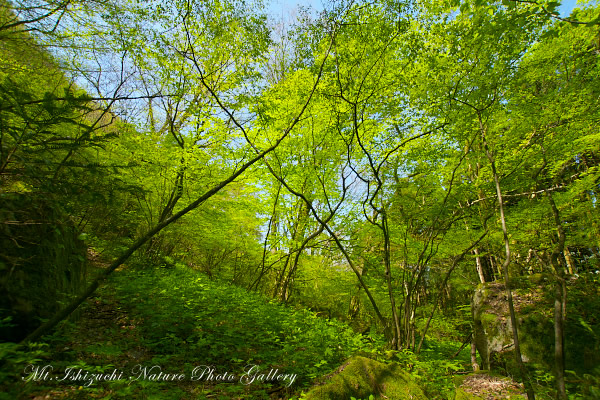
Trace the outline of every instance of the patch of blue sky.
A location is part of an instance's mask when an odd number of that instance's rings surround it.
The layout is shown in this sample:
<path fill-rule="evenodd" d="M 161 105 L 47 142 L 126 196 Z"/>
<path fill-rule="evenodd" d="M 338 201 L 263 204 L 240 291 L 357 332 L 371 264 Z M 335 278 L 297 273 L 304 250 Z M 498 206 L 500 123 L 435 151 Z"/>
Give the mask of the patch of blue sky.
<path fill-rule="evenodd" d="M 575 7 L 577 2 L 576 0 L 565 0 L 567 1 L 563 1 L 558 9 L 559 13 L 560 13 L 560 17 L 565 18 L 569 16 L 571 12 Z"/>
<path fill-rule="evenodd" d="M 265 2 L 265 7 L 269 16 L 278 19 L 285 19 L 295 14 L 300 8 L 309 9 L 317 13 L 326 8 L 326 0 L 271 0 Z"/>

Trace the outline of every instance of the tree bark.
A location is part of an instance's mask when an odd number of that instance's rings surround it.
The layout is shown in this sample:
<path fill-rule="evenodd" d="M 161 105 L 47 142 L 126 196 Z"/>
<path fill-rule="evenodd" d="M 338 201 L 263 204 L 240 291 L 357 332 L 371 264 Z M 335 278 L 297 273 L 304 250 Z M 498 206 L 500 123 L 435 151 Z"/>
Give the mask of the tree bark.
<path fill-rule="evenodd" d="M 393 330 L 393 335 L 392 348 L 396 350 L 401 350 L 401 345 L 400 341 L 401 333 L 400 321 L 395 302 L 395 297 L 393 292 L 393 288 L 391 272 L 391 260 L 390 256 L 391 250 L 390 244 L 389 229 L 386 210 L 383 205 L 382 210 L 382 229 L 384 236 L 384 255 L 385 273 L 386 281 L 392 314 Z"/>
<path fill-rule="evenodd" d="M 555 373 L 557 389 L 557 399 L 562 400 L 567 400 L 565 381 L 565 365 L 564 342 L 564 330 L 566 315 L 566 284 L 564 270 L 559 261 L 559 256 L 563 253 L 565 246 L 566 236 L 560 220 L 559 212 L 551 194 L 548 190 L 546 193 L 553 213 L 554 220 L 558 234 L 559 240 L 550 257 L 550 262 L 554 269 L 556 276 L 556 280 L 554 304 L 554 311 L 555 357 Z"/>
<path fill-rule="evenodd" d="M 481 260 L 480 253 L 478 248 L 474 248 L 473 251 L 476 257 L 476 267 L 477 271 L 480 281 L 480 283 L 485 283 L 486 281 L 483 269 L 482 261 Z"/>
<path fill-rule="evenodd" d="M 282 185 L 279 183 L 273 205 L 273 209 L 269 221 L 266 234 L 263 243 L 263 248 L 262 259 L 261 263 L 256 269 L 260 268 L 260 272 L 256 278 L 248 288 L 248 290 L 253 290 L 254 286 L 258 291 L 259 284 L 267 270 L 266 264 L 268 240 L 272 227 L 276 228 L 277 212 L 277 206 L 279 199 L 281 189 Z"/>
<path fill-rule="evenodd" d="M 504 277 L 505 286 L 508 299 L 508 304 L 512 328 L 515 352 L 515 358 L 520 371 L 521 377 L 526 390 L 527 396 L 529 400 L 535 400 L 535 394 L 529 376 L 528 372 L 523 362 L 520 347 L 517 323 L 509 277 L 509 269 L 511 253 L 509 239 L 507 231 L 506 220 L 504 212 L 504 206 L 499 177 L 497 172 L 494 158 L 489 148 L 486 138 L 486 128 L 484 127 L 482 118 L 480 113 L 478 113 L 481 135 L 486 155 L 491 165 L 497 196 L 499 208 L 505 248 L 505 259 L 502 265 L 502 270 Z"/>
<path fill-rule="evenodd" d="M 567 266 L 568 272 L 571 275 L 573 275 L 575 270 L 574 262 L 570 252 L 569 248 L 565 246 L 564 249 L 564 255 Z"/>
<path fill-rule="evenodd" d="M 471 348 L 471 364 L 474 372 L 475 370 L 476 372 L 480 370 L 480 366 L 477 362 L 477 352 L 475 339 L 476 338 L 472 337 Z"/>

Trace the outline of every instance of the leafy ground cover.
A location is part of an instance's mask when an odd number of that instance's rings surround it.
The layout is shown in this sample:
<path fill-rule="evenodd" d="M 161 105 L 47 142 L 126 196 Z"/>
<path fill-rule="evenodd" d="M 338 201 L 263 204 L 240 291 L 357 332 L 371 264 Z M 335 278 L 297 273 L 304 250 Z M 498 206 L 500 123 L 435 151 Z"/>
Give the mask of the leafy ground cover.
<path fill-rule="evenodd" d="M 314 313 L 281 305 L 239 288 L 209 280 L 205 275 L 181 266 L 173 268 L 120 271 L 104 289 L 88 305 L 82 318 L 76 325 L 65 327 L 50 340 L 50 345 L 29 353 L 29 357 L 9 357 L 10 348 L 6 347 L 4 358 L 21 365 L 20 374 L 30 382 L 20 381 L 18 374 L 4 377 L 17 383 L 7 395 L 32 398 L 50 395 L 50 398 L 138 398 L 142 399 L 179 398 L 290 398 L 311 384 L 313 379 L 332 370 L 354 353 L 375 354 L 382 344 L 378 338 L 368 338 L 356 334 L 345 325 L 317 317 Z M 48 380 L 44 379 L 40 368 L 36 377 L 30 364 L 40 367 L 52 365 Z"/>
<path fill-rule="evenodd" d="M 0 346 L 3 368 L 0 399 L 94 399 L 198 399 L 290 399 L 347 397 L 366 398 L 388 398 L 402 394 L 422 398 L 455 398 L 462 393 L 454 373 L 469 371 L 468 351 L 456 352 L 460 343 L 428 339 L 419 358 L 409 351 L 386 351 L 382 337 L 357 334 L 343 323 L 318 317 L 311 311 L 286 306 L 232 285 L 211 280 L 202 273 L 178 264 L 171 268 L 132 268 L 120 271 L 89 301 L 77 323 L 67 323 L 43 344 L 34 344 L 26 353 L 8 342 Z M 356 366 L 350 360 L 360 360 Z M 348 383 L 340 387 L 339 380 Z"/>

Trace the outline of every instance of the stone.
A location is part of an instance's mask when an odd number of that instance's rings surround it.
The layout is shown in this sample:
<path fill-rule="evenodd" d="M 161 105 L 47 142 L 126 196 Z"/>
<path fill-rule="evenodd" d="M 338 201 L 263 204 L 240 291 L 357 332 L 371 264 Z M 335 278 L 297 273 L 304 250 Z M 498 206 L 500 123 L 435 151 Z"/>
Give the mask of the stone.
<path fill-rule="evenodd" d="M 85 287 L 87 269 L 86 248 L 70 218 L 56 205 L 45 199 L 25 194 L 12 194 L 1 194 L 0 203 L 0 220 L 9 222 L 0 225 L 0 258 L 3 262 L 0 266 L 0 319 L 10 318 L 10 322 L 0 325 L 0 340 L 18 342 L 40 325 L 42 319 L 50 318 L 58 311 L 60 307 Z"/>

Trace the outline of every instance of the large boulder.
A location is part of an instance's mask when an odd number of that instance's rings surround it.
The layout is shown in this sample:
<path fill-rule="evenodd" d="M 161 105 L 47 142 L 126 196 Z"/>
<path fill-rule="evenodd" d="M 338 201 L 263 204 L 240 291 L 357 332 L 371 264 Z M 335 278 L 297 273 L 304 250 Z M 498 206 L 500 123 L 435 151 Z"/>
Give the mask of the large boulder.
<path fill-rule="evenodd" d="M 513 299 L 517 320 L 520 343 L 523 360 L 537 370 L 544 371 L 552 371 L 554 366 L 554 325 L 553 304 L 554 282 L 551 275 L 537 274 L 514 282 Z M 515 373 L 516 367 L 514 360 L 514 345 L 506 292 L 504 283 L 493 282 L 480 285 L 473 295 L 471 307 L 474 325 L 474 341 L 482 360 L 481 364 L 482 370 L 496 366 Z M 600 349 L 598 316 L 598 288 L 589 284 L 582 278 L 572 277 L 568 282 L 567 322 L 565 328 L 565 342 L 566 368 L 581 374 L 589 372 L 600 365 L 600 357 L 597 353 Z"/>
<path fill-rule="evenodd" d="M 19 341 L 41 324 L 41 319 L 49 318 L 55 314 L 64 302 L 68 302 L 72 296 L 80 293 L 86 282 L 86 249 L 69 217 L 55 205 L 44 199 L 26 194 L 12 194 L 0 194 L 0 322 L 0 341 Z"/>
<path fill-rule="evenodd" d="M 494 282 L 481 285 L 476 289 L 472 299 L 471 309 L 473 317 L 474 327 L 474 339 L 477 350 L 481 358 L 481 368 L 489 371 L 491 362 L 495 354 L 505 352 L 513 348 L 513 342 L 512 325 L 508 309 L 508 305 L 505 288 L 503 284 Z M 524 362 L 528 361 L 527 355 L 523 355 Z"/>
<path fill-rule="evenodd" d="M 351 358 L 334 373 L 326 377 L 322 383 L 317 385 L 307 393 L 305 400 L 347 400 L 353 397 L 357 399 L 368 399 L 371 395 L 376 399 L 390 399 L 401 400 L 405 399 L 424 400 L 428 399 L 424 392 L 415 382 L 413 378 L 396 363 L 386 364 L 364 357 L 357 356 Z"/>

